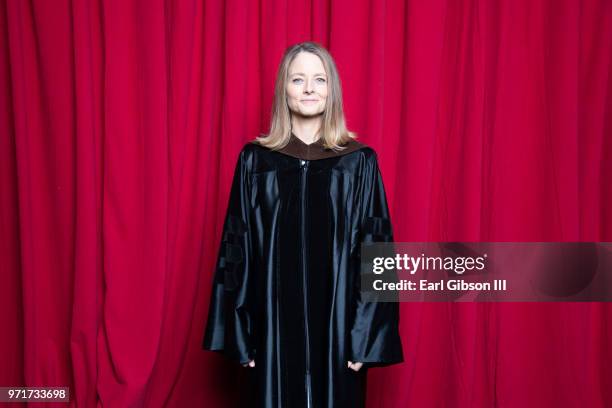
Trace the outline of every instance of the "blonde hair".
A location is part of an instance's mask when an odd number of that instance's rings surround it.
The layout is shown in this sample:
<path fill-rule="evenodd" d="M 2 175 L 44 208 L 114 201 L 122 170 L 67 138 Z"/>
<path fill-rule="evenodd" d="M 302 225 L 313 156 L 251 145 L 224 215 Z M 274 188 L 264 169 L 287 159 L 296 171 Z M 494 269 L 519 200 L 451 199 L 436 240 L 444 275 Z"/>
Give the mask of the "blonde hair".
<path fill-rule="evenodd" d="M 296 44 L 287 48 L 281 61 L 276 80 L 271 119 L 270 131 L 268 135 L 263 135 L 255 139 L 256 142 L 273 150 L 281 149 L 287 145 L 291 136 L 291 113 L 288 106 L 286 88 L 288 82 L 289 70 L 290 65 L 299 53 L 308 52 L 318 56 L 322 62 L 328 79 L 328 94 L 322 120 L 322 124 L 318 133 L 323 139 L 324 147 L 333 149 L 337 151 L 344 150 L 343 145 L 350 140 L 356 138 L 356 134 L 347 129 L 344 116 L 341 83 L 335 63 L 332 57 L 324 47 L 317 43 L 308 41 Z"/>

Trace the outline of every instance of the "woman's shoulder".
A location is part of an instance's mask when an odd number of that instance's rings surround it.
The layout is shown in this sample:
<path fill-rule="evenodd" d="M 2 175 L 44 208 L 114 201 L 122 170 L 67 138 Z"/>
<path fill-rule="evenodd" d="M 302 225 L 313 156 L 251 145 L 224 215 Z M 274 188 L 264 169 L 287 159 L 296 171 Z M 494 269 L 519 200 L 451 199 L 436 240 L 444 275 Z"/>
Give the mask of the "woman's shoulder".
<path fill-rule="evenodd" d="M 367 163 L 377 163 L 377 153 L 375 149 L 360 140 L 352 139 L 343 145 L 344 150 L 331 156 L 341 156 L 345 155 L 349 156 L 358 157 Z M 244 161 L 249 162 L 254 159 L 268 160 L 272 160 L 277 156 L 278 152 L 263 145 L 254 139 L 245 143 L 244 144 L 239 154 L 240 159 Z"/>
<path fill-rule="evenodd" d="M 363 154 L 376 154 L 375 150 L 371 147 L 360 140 L 355 139 L 357 138 L 352 138 L 347 142 L 346 142 L 341 146 L 348 150 L 352 151 L 363 150 Z M 246 142 L 243 146 L 242 151 L 249 152 L 255 152 L 260 151 L 262 152 L 271 151 L 273 150 L 261 144 L 255 139 Z"/>
<path fill-rule="evenodd" d="M 249 156 L 255 154 L 255 153 L 264 151 L 268 149 L 261 145 L 255 140 L 251 140 L 244 143 L 239 153 L 239 156 L 242 157 Z"/>
<path fill-rule="evenodd" d="M 358 148 L 353 148 L 355 153 L 361 155 L 366 162 L 377 162 L 377 153 L 375 149 L 369 145 L 363 142 L 354 139 L 348 143 L 351 144 L 355 144 Z"/>

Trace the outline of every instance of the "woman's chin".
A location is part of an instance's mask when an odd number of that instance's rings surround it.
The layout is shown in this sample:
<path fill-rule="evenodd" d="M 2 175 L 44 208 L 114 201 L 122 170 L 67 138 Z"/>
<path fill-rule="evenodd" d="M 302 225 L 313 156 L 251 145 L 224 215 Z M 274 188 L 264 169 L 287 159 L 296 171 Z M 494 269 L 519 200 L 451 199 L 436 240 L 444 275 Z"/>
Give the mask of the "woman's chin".
<path fill-rule="evenodd" d="M 305 118 L 311 117 L 315 117 L 321 115 L 324 111 L 325 110 L 317 109 L 299 109 L 301 110 L 293 111 L 294 115 L 295 114 Z"/>

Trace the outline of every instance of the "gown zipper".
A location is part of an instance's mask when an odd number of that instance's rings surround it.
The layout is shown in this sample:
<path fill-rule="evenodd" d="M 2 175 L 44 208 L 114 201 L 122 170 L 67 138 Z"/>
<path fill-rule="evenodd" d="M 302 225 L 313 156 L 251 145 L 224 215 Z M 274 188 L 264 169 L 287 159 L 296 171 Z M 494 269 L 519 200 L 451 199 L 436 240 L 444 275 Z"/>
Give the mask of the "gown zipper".
<path fill-rule="evenodd" d="M 302 169 L 301 174 L 301 203 L 300 207 L 301 211 L 301 226 L 302 264 L 303 290 L 304 311 L 305 331 L 305 361 L 306 365 L 305 382 L 307 401 L 307 408 L 312 408 L 312 395 L 311 386 L 310 363 L 310 352 L 308 308 L 307 297 L 308 283 L 306 274 L 307 272 L 306 231 L 305 207 L 307 200 L 306 192 L 307 180 L 307 174 L 309 162 L 306 160 L 300 160 Z"/>

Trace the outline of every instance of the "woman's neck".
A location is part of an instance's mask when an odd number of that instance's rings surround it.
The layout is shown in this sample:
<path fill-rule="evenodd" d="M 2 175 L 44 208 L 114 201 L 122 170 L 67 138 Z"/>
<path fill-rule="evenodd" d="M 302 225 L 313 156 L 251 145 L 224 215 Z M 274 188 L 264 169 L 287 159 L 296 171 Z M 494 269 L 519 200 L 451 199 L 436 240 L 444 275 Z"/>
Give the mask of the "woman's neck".
<path fill-rule="evenodd" d="M 310 118 L 302 118 L 293 116 L 292 121 L 292 131 L 294 135 L 304 142 L 308 144 L 315 142 L 318 138 L 317 133 L 321 127 L 322 117 L 318 116 Z"/>

